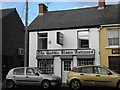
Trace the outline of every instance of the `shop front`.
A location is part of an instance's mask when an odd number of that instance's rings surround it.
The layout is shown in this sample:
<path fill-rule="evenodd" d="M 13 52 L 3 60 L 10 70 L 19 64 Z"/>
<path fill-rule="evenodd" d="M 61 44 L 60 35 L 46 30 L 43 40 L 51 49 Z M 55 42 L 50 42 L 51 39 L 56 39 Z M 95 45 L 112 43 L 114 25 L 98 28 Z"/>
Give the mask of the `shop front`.
<path fill-rule="evenodd" d="M 88 50 L 84 49 L 83 50 L 79 49 L 70 49 L 72 50 L 68 49 L 64 50 L 63 49 L 61 50 L 37 50 L 37 57 L 36 55 L 37 61 L 37 65 L 40 69 L 44 71 L 48 74 L 54 74 L 59 76 L 62 77 L 62 81 L 65 82 L 67 77 L 67 73 L 75 66 L 89 65 L 93 65 L 95 60 L 95 50 L 93 49 L 86 49 Z"/>

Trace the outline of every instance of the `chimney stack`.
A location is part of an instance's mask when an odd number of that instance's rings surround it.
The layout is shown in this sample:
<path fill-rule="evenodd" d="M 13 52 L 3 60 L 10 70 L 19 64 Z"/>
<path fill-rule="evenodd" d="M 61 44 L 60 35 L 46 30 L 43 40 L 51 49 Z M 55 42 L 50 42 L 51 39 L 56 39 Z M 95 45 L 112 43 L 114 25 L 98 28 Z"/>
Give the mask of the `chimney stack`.
<path fill-rule="evenodd" d="M 48 11 L 47 9 L 48 7 L 44 4 L 39 4 L 39 14 L 42 15 Z"/>
<path fill-rule="evenodd" d="M 98 5 L 98 10 L 103 10 L 105 7 L 105 0 L 99 0 Z"/>

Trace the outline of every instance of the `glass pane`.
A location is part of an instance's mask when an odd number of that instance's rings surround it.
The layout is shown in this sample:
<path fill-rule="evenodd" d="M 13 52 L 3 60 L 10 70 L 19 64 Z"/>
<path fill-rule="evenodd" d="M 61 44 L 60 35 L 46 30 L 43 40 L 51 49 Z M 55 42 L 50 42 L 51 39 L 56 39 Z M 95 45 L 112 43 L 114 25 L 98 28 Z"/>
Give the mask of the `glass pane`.
<path fill-rule="evenodd" d="M 71 69 L 71 61 L 64 61 L 64 71 L 70 71 Z"/>
<path fill-rule="evenodd" d="M 47 37 L 47 33 L 39 33 L 38 36 L 41 37 Z"/>
<path fill-rule="evenodd" d="M 108 45 L 111 46 L 115 45 L 119 45 L 119 38 L 108 38 Z"/>
<path fill-rule="evenodd" d="M 89 65 L 93 65 L 93 62 L 95 61 L 91 60 L 78 60 L 77 62 L 78 66 Z"/>
<path fill-rule="evenodd" d="M 24 75 L 24 68 L 19 68 L 21 69 L 15 69 L 13 72 L 14 75 Z"/>
<path fill-rule="evenodd" d="M 98 68 L 98 70 L 99 74 L 108 75 L 108 71 L 106 69 L 102 68 Z"/>
<path fill-rule="evenodd" d="M 84 73 L 93 73 L 93 71 L 92 67 L 85 67 L 81 69 L 81 72 Z"/>
<path fill-rule="evenodd" d="M 40 60 L 39 63 L 39 68 L 44 72 L 48 74 L 53 74 L 53 69 L 54 65 L 53 64 L 53 60 Z"/>
<path fill-rule="evenodd" d="M 26 75 L 35 75 L 35 73 L 34 69 L 30 68 L 27 68 L 26 71 Z"/>
<path fill-rule="evenodd" d="M 39 33 L 38 36 L 39 37 L 38 40 L 38 49 L 47 49 L 47 33 Z"/>
<path fill-rule="evenodd" d="M 79 32 L 78 33 L 78 48 L 89 48 L 89 31 L 81 31 Z"/>

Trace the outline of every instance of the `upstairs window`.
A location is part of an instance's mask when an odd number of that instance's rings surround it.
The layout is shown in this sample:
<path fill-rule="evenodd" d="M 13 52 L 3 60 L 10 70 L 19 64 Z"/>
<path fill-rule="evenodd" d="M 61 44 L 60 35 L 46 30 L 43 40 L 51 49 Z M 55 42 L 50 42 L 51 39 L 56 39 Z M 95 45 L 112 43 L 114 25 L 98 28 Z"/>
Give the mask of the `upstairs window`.
<path fill-rule="evenodd" d="M 89 31 L 79 31 L 78 34 L 78 48 L 89 48 Z"/>
<path fill-rule="evenodd" d="M 47 49 L 47 33 L 38 33 L 38 49 Z"/>
<path fill-rule="evenodd" d="M 120 35 L 120 30 L 118 29 L 108 29 L 107 32 L 107 46 L 119 46 L 120 44 L 120 36 L 119 33 Z"/>

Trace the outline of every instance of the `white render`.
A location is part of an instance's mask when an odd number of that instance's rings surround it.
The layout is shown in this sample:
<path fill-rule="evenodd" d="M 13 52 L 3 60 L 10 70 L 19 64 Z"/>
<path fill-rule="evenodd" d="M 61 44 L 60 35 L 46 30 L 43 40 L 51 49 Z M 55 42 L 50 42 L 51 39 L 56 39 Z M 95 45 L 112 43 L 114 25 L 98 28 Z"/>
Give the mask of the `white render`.
<path fill-rule="evenodd" d="M 32 32 L 30 33 L 29 34 L 29 66 L 32 67 L 37 67 L 37 61 L 36 57 L 37 43 L 37 32 Z"/>
<path fill-rule="evenodd" d="M 30 66 L 35 67 L 37 67 L 36 51 L 37 49 L 37 33 L 43 33 L 47 32 L 48 34 L 48 50 L 61 49 L 77 49 L 78 43 L 77 44 L 78 36 L 78 31 L 89 30 L 89 48 L 91 49 L 95 49 L 95 63 L 93 64 L 98 65 L 100 65 L 99 47 L 99 28 L 84 28 L 82 29 L 78 29 L 58 30 L 46 31 L 42 31 L 36 32 L 38 31 L 32 32 L 34 31 L 30 32 L 29 33 L 29 66 L 32 67 Z M 62 68 L 61 66 L 62 62 L 59 56 L 55 56 L 54 59 L 54 74 L 63 77 L 61 76 L 62 74 Z M 57 44 L 57 34 L 55 33 L 59 32 L 63 33 L 64 36 L 63 45 L 64 46 Z M 77 60 L 76 56 L 73 56 L 73 60 L 72 64 L 74 66 L 72 67 L 77 66 Z"/>
<path fill-rule="evenodd" d="M 90 48 L 95 49 L 95 65 L 100 65 L 100 58 L 99 51 L 100 53 L 99 46 L 99 29 L 97 28 L 91 28 L 90 31 L 89 40 Z"/>

